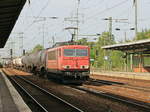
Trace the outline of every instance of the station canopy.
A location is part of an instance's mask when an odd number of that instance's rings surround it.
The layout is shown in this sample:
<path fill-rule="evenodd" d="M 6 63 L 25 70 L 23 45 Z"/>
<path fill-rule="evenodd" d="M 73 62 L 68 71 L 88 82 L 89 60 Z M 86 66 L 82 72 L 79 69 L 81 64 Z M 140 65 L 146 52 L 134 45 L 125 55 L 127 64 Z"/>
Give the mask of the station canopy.
<path fill-rule="evenodd" d="M 125 52 L 132 53 L 141 52 L 146 53 L 150 53 L 150 39 L 146 39 L 144 40 L 135 41 L 131 42 L 118 44 L 112 45 L 104 46 L 101 48 L 108 50 L 119 50 Z"/>
<path fill-rule="evenodd" d="M 26 1 L 27 0 L 0 0 L 0 48 L 3 48 L 4 47 L 7 40 L 15 24 L 22 9 Z"/>

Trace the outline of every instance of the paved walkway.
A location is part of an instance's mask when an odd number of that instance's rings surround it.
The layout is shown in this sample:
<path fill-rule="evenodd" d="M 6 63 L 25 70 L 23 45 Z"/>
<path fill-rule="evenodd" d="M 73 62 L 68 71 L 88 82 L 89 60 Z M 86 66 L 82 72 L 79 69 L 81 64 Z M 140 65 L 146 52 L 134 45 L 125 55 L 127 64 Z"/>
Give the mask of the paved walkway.
<path fill-rule="evenodd" d="M 1 73 L 0 74 L 0 112 L 19 112 L 16 106 L 16 105 L 13 100 L 8 88 L 7 87 L 7 86 Z"/>
<path fill-rule="evenodd" d="M 25 103 L 19 94 L 12 85 L 10 81 L 7 78 L 2 72 L 0 69 L 0 112 L 31 112 L 31 111 L 27 105 Z"/>

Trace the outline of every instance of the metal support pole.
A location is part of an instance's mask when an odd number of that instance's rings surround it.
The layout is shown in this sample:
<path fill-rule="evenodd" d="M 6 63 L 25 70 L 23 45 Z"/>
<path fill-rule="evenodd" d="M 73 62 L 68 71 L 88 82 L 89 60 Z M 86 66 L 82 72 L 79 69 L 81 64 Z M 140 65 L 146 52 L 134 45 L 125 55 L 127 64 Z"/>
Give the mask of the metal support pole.
<path fill-rule="evenodd" d="M 104 70 L 106 70 L 106 62 L 105 58 L 106 54 L 106 50 L 104 48 Z M 104 46 L 105 44 L 105 37 L 104 39 Z"/>
<path fill-rule="evenodd" d="M 124 33 L 124 38 L 126 43 L 127 39 L 126 37 L 128 37 L 126 35 L 126 30 Z"/>
<path fill-rule="evenodd" d="M 109 44 L 111 44 L 112 36 L 112 17 L 109 17 Z"/>
<path fill-rule="evenodd" d="M 23 44 L 24 38 L 23 34 L 25 33 L 21 32 L 17 34 L 21 35 L 19 36 L 20 40 L 20 42 L 21 54 L 19 55 L 23 55 L 23 49 L 24 45 Z"/>
<path fill-rule="evenodd" d="M 138 26 L 138 21 L 137 8 L 137 0 L 135 0 L 135 4 L 134 2 L 135 6 L 135 38 L 137 39 Z"/>
<path fill-rule="evenodd" d="M 80 0 L 78 0 L 77 13 L 77 29 L 76 40 L 75 41 L 79 40 L 78 39 L 79 27 L 79 6 Z"/>
<path fill-rule="evenodd" d="M 10 56 L 12 60 L 13 57 L 13 49 L 10 49 Z"/>
<path fill-rule="evenodd" d="M 143 65 L 143 56 L 141 52 L 140 54 L 140 71 L 141 73 L 144 66 Z"/>
<path fill-rule="evenodd" d="M 45 42 L 44 31 L 44 22 L 43 24 L 43 44 L 42 42 L 43 46 L 44 49 L 44 43 L 45 45 L 44 40 Z"/>
<path fill-rule="evenodd" d="M 76 41 L 75 36 L 75 34 L 76 32 L 74 28 L 74 33 L 71 35 L 73 36 L 72 39 L 74 43 Z M 77 28 L 77 30 L 78 30 L 78 29 Z"/>
<path fill-rule="evenodd" d="M 109 17 L 109 44 L 113 44 L 111 43 L 112 41 L 112 17 Z M 111 55 L 112 54 L 110 50 L 109 53 L 109 70 L 112 70 L 112 66 Z"/>
<path fill-rule="evenodd" d="M 133 70 L 133 54 L 130 54 L 130 68 L 132 72 Z"/>
<path fill-rule="evenodd" d="M 127 73 L 127 65 L 128 55 L 126 51 L 125 56 L 126 54 L 125 63 L 125 70 Z"/>
<path fill-rule="evenodd" d="M 54 46 L 55 43 L 55 39 L 53 35 L 52 40 Z"/>
<path fill-rule="evenodd" d="M 13 42 L 10 42 L 10 55 L 12 59 L 15 53 L 14 50 L 15 52 L 15 48 L 14 44 L 15 46 L 15 42 L 11 41 Z"/>

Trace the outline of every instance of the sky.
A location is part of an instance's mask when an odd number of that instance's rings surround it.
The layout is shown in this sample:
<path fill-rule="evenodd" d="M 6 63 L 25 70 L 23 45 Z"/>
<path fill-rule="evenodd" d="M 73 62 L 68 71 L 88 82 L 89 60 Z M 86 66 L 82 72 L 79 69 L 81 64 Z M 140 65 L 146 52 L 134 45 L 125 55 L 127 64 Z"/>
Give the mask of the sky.
<path fill-rule="evenodd" d="M 29 51 L 38 44 L 43 45 L 43 39 L 44 41 L 44 47 L 47 48 L 52 46 L 52 37 L 54 37 L 56 42 L 67 41 L 71 39 L 71 35 L 68 30 L 65 30 L 66 27 L 74 26 L 74 23 L 68 22 L 70 21 L 65 21 L 65 18 L 75 17 L 76 16 L 78 0 L 30 0 L 31 2 L 30 4 L 27 2 L 24 7 L 10 36 L 4 49 L 0 49 L 0 55 L 7 56 L 9 57 L 9 48 L 13 48 L 14 52 L 13 56 L 21 56 L 21 51 L 22 41 L 20 37 L 23 37 L 23 48 L 27 51 Z M 127 19 L 127 21 L 115 22 L 117 21 L 113 20 L 113 24 L 112 31 L 113 35 L 115 35 L 115 41 L 124 41 L 124 32 L 128 33 L 127 34 L 127 39 L 133 39 L 135 32 L 128 29 L 134 28 L 134 9 L 133 0 L 80 0 L 79 9 L 79 35 L 94 35 L 98 33 L 101 34 L 105 31 L 109 31 L 109 26 L 108 21 L 102 19 L 110 17 L 114 19 Z M 150 17 L 149 13 L 150 7 L 150 0 L 138 0 L 138 31 L 142 31 L 142 29 L 150 29 Z M 96 37 L 87 37 L 89 41 Z M 116 31 L 115 28 L 120 28 L 120 31 Z M 50 17 L 57 17 L 57 19 L 53 19 Z M 82 36 L 78 38 L 83 38 Z"/>

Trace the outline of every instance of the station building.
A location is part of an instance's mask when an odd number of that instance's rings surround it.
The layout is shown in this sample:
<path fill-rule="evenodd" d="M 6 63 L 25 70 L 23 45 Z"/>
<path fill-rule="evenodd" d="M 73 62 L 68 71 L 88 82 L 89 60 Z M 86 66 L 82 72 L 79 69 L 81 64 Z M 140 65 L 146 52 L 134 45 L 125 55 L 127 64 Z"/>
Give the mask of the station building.
<path fill-rule="evenodd" d="M 150 72 L 150 39 L 145 39 L 147 40 L 142 40 L 131 42 L 119 44 L 105 46 L 101 47 L 106 50 L 118 50 L 124 52 L 125 56 L 124 55 L 125 59 L 125 67 L 126 71 L 141 72 Z"/>

